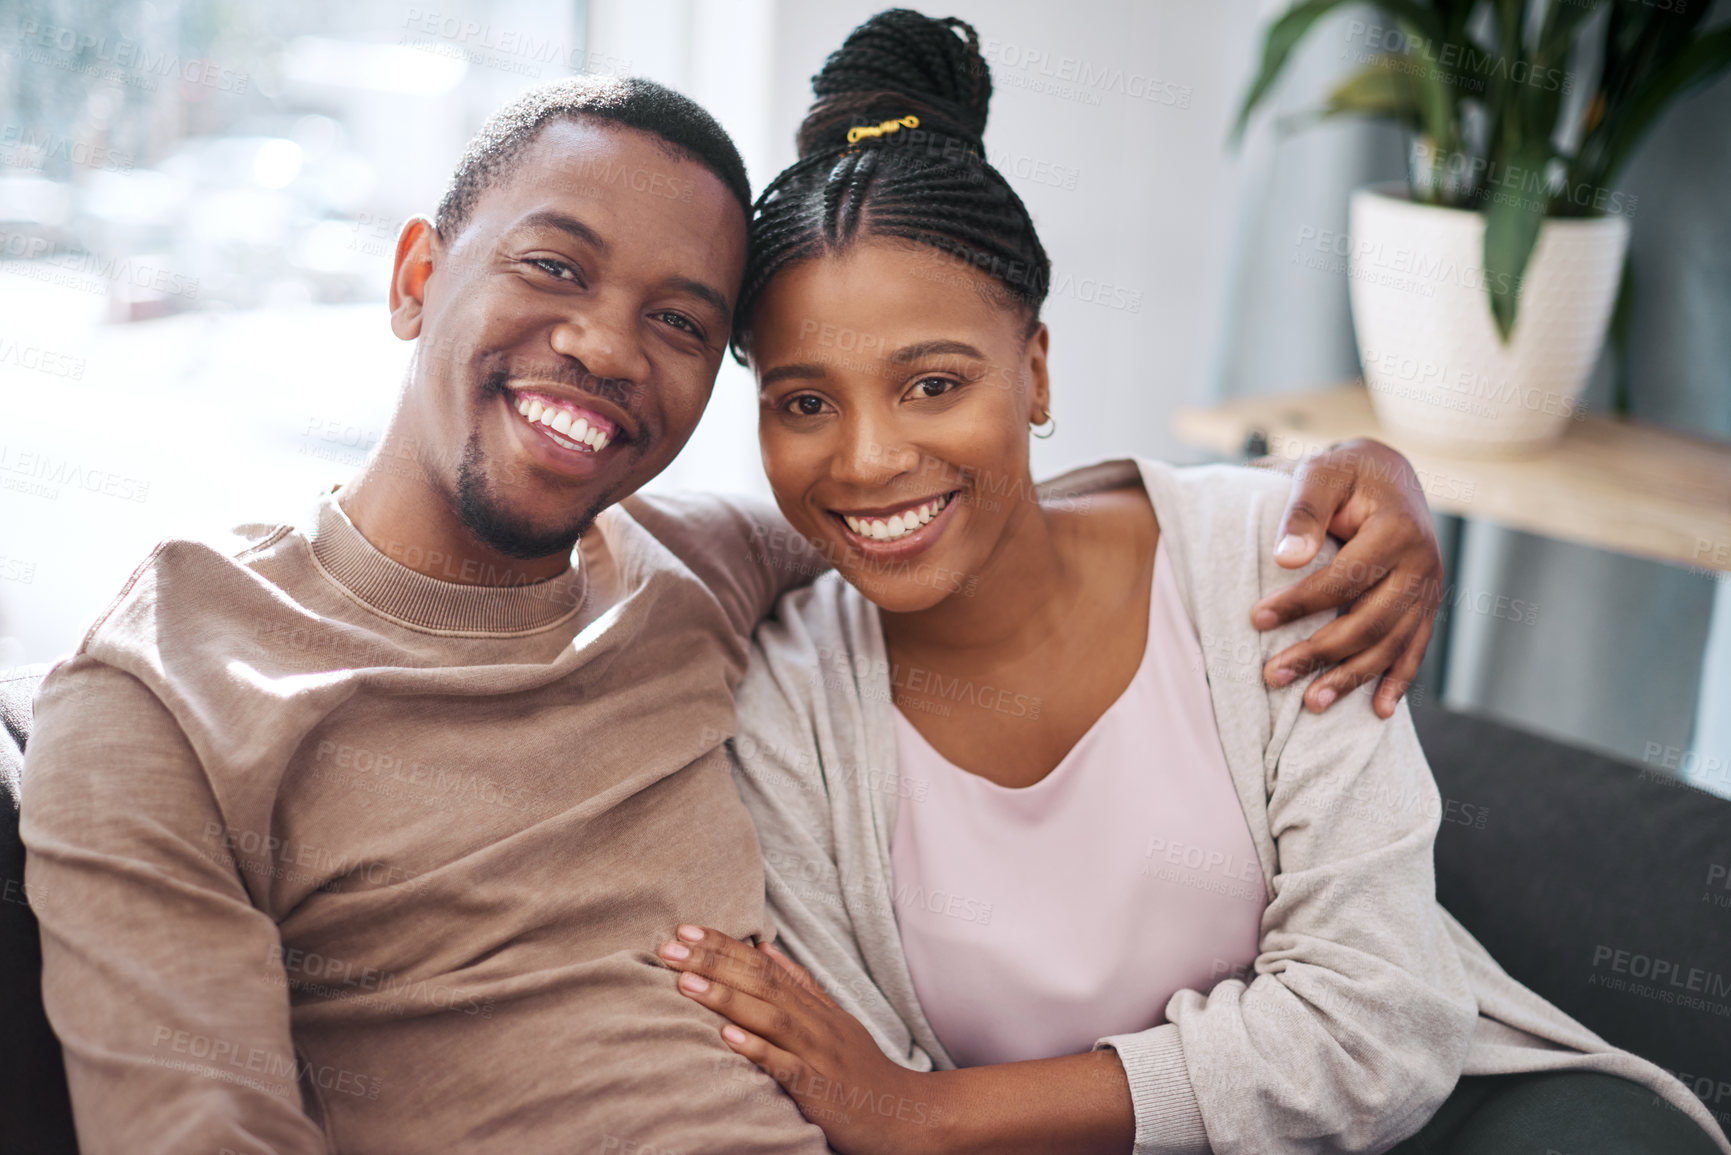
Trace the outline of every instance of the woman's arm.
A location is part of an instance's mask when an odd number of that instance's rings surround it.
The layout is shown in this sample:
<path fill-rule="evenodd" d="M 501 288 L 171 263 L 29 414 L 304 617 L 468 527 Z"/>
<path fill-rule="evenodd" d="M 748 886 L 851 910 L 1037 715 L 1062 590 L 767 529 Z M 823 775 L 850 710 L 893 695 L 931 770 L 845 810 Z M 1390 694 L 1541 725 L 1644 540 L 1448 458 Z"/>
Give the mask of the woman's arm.
<path fill-rule="evenodd" d="M 719 931 L 687 925 L 657 952 L 680 976 L 677 989 L 730 1020 L 721 1033 L 730 1047 L 759 1065 L 789 1092 L 808 1119 L 823 1128 L 832 1147 L 846 1155 L 898 1155 L 902 1153 L 1010 1153 L 1014 1155 L 1122 1155 L 1130 1151 L 1137 1131 L 1129 1085 L 1116 1053 L 1108 1050 L 1050 1059 L 926 1073 L 904 1069 L 888 1059 L 859 1021 L 838 1006 L 804 970 L 771 945 L 753 949 Z"/>

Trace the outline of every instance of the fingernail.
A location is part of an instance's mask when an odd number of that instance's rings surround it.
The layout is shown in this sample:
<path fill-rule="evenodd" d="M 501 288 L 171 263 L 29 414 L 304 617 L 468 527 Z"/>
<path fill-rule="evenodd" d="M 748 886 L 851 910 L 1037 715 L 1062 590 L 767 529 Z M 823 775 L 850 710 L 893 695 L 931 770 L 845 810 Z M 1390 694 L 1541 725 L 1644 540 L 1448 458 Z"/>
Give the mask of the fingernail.
<path fill-rule="evenodd" d="M 1305 540 L 1297 535 L 1293 534 L 1286 534 L 1280 538 L 1274 549 L 1274 555 L 1277 560 L 1289 560 L 1302 556 L 1306 545 Z"/>
<path fill-rule="evenodd" d="M 677 930 L 678 936 L 688 942 L 696 942 L 701 940 L 704 935 L 702 928 L 692 925 L 682 925 Z"/>
<path fill-rule="evenodd" d="M 707 991 L 710 986 L 709 981 L 694 972 L 686 972 L 681 974 L 678 982 L 681 987 L 694 993 L 701 993 Z"/>
<path fill-rule="evenodd" d="M 1335 690 L 1331 688 L 1323 688 L 1316 696 L 1317 705 L 1320 710 L 1326 710 L 1336 699 L 1337 695 Z"/>
<path fill-rule="evenodd" d="M 673 960 L 683 960 L 690 957 L 691 952 L 687 946 L 677 942 L 669 942 L 662 945 L 659 952 L 663 957 Z"/>
<path fill-rule="evenodd" d="M 1270 684 L 1277 687 L 1282 687 L 1293 681 L 1296 675 L 1295 671 L 1290 668 L 1283 668 L 1276 669 L 1269 679 Z"/>
<path fill-rule="evenodd" d="M 746 1040 L 746 1035 L 742 1030 L 730 1024 L 723 1027 L 721 1032 L 724 1038 L 730 1042 L 736 1044 L 743 1044 Z"/>
<path fill-rule="evenodd" d="M 1253 612 L 1252 623 L 1257 629 L 1266 629 L 1271 628 L 1278 624 L 1278 615 L 1271 609 L 1262 608 Z"/>

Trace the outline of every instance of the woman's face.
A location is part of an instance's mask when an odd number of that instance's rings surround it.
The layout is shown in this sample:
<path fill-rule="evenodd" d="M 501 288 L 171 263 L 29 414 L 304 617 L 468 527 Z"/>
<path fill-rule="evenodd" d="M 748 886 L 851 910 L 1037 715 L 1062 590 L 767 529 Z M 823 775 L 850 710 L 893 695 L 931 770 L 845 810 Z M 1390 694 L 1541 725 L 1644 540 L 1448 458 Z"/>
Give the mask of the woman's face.
<path fill-rule="evenodd" d="M 1045 329 L 1027 338 L 1027 314 L 1007 302 L 993 279 L 929 247 L 889 240 L 864 240 L 840 254 L 800 262 L 775 276 L 753 309 L 751 361 L 760 383 L 760 442 L 766 471 L 782 513 L 868 598 L 890 612 L 917 612 L 967 590 L 1018 519 L 1034 508 L 1028 461 L 1029 424 L 1044 417 L 1047 401 Z"/>

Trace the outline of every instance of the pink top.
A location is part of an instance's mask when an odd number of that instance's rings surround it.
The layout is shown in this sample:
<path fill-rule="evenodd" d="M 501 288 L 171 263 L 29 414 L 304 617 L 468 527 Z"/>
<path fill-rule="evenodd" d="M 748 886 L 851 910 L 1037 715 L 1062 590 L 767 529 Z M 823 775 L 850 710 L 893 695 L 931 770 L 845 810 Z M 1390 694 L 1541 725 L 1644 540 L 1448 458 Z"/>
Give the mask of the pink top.
<path fill-rule="evenodd" d="M 1132 682 L 1045 779 L 1026 788 L 1005 788 L 951 764 L 897 711 L 897 747 L 901 775 L 928 783 L 924 800 L 903 799 L 891 839 L 894 900 L 899 930 L 914 986 L 933 1029 L 957 1065 L 971 1066 L 1087 1052 L 1099 1038 L 1163 1024 L 1166 1003 L 1180 988 L 1206 992 L 1225 977 L 1245 978 L 1257 952 L 1265 895 L 1259 862 L 1219 741 L 1198 638 L 1183 607 L 1163 549 L 1156 549 L 1145 654 Z"/>

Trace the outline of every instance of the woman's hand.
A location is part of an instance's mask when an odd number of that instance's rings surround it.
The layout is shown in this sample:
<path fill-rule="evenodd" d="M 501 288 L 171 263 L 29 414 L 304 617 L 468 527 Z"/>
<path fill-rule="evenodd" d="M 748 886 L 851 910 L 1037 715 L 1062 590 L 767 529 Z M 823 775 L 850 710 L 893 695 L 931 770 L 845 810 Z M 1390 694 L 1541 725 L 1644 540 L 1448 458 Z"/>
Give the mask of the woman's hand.
<path fill-rule="evenodd" d="M 679 992 L 730 1020 L 720 1033 L 730 1047 L 768 1072 L 793 1098 L 806 1118 L 823 1129 L 832 1148 L 847 1155 L 935 1151 L 942 1111 L 929 1096 L 922 1098 L 922 1081 L 931 1077 L 901 1067 L 885 1056 L 867 1030 L 822 991 L 808 973 L 772 945 L 752 948 L 716 930 L 682 925 L 675 940 L 662 944 L 657 953 L 668 966 L 681 972 L 676 981 Z"/>
<path fill-rule="evenodd" d="M 1275 555 L 1280 565 L 1297 569 L 1313 560 L 1328 533 L 1346 542 L 1329 566 L 1252 607 L 1252 625 L 1265 630 L 1350 602 L 1349 610 L 1304 641 L 1279 653 L 1264 666 L 1264 678 L 1272 686 L 1283 686 L 1314 669 L 1335 666 L 1306 688 L 1305 704 L 1318 714 L 1356 688 L 1380 680 L 1373 703 L 1377 715 L 1388 719 L 1415 676 L 1431 636 L 1434 617 L 1444 593 L 1442 563 L 1432 519 L 1418 478 L 1402 454 L 1376 441 L 1361 439 L 1341 443 L 1296 465 L 1292 495 L 1282 519 Z"/>

